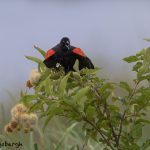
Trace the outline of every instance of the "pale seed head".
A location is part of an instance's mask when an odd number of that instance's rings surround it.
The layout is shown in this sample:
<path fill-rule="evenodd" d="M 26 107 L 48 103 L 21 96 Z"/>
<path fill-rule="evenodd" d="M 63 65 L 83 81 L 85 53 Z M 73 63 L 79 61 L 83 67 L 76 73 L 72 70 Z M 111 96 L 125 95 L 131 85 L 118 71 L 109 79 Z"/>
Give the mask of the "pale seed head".
<path fill-rule="evenodd" d="M 11 109 L 11 113 L 12 117 L 18 113 L 23 113 L 27 112 L 27 108 L 24 104 L 20 103 L 18 104 L 17 104 Z"/>
<path fill-rule="evenodd" d="M 38 120 L 38 118 L 36 114 L 34 113 L 30 113 L 29 116 L 29 124 L 32 126 L 36 125 Z"/>
<path fill-rule="evenodd" d="M 41 77 L 41 73 L 37 70 L 39 69 L 33 69 L 30 74 L 29 79 L 31 84 L 33 85 L 39 82 L 39 81 Z"/>
<path fill-rule="evenodd" d="M 27 124 L 30 118 L 30 115 L 26 113 L 22 114 L 20 117 L 20 121 L 22 122 L 20 122 L 23 126 Z"/>
<path fill-rule="evenodd" d="M 22 113 L 17 112 L 12 115 L 12 120 L 17 122 L 19 124 L 21 121 L 21 117 Z"/>

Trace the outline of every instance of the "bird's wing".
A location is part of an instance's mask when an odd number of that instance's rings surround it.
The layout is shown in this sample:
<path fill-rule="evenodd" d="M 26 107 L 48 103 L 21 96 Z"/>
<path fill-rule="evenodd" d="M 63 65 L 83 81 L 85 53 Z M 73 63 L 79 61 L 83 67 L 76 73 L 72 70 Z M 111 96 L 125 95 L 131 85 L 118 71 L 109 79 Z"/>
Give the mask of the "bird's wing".
<path fill-rule="evenodd" d="M 45 56 L 45 60 L 43 62 L 46 66 L 46 67 L 50 68 L 54 67 L 55 69 L 56 65 L 56 62 L 57 64 L 55 55 L 56 51 L 52 49 L 49 49 L 46 54 Z"/>
<path fill-rule="evenodd" d="M 49 49 L 46 54 L 45 57 L 45 59 L 47 59 L 52 56 L 56 53 L 56 51 L 52 49 Z"/>
<path fill-rule="evenodd" d="M 94 69 L 94 66 L 92 62 L 91 61 L 80 48 L 76 48 L 72 50 L 73 53 L 78 55 L 78 57 L 77 57 L 79 61 L 79 70 L 80 70 L 87 67 L 89 69 Z"/>
<path fill-rule="evenodd" d="M 80 56 L 85 57 L 86 56 L 84 52 L 79 48 L 76 48 L 72 50 L 72 52 Z"/>
<path fill-rule="evenodd" d="M 94 69 L 94 66 L 90 59 L 87 57 L 80 57 L 79 62 L 79 70 L 84 69 L 82 68 Z"/>

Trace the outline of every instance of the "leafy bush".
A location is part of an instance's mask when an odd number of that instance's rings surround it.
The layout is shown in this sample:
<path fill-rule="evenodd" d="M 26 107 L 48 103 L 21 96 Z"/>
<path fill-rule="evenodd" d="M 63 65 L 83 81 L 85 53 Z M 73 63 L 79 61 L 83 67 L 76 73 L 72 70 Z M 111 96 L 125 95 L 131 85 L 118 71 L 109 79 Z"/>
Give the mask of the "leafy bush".
<path fill-rule="evenodd" d="M 150 121 L 146 117 L 148 109 L 150 105 L 150 48 L 146 48 L 137 53 L 136 55 L 124 58 L 123 60 L 129 63 L 134 63 L 132 70 L 136 72 L 136 79 L 134 79 L 134 87 L 130 86 L 127 82 L 122 81 L 118 83 L 113 83 L 106 80 L 97 76 L 96 74 L 99 69 L 95 69 L 91 70 L 87 69 L 78 70 L 78 61 L 75 65 L 76 72 L 70 72 L 64 75 L 63 68 L 54 69 L 50 69 L 46 68 L 41 60 L 37 58 L 29 56 L 26 56 L 26 58 L 32 60 L 38 64 L 38 70 L 41 75 L 39 80 L 29 87 L 34 89 L 34 94 L 29 94 L 25 92 L 21 92 L 21 97 L 20 101 L 30 108 L 30 112 L 36 112 L 40 114 L 40 117 L 46 118 L 43 130 L 54 116 L 62 116 L 66 118 L 72 124 L 78 122 L 82 128 L 82 132 L 84 132 L 86 136 L 86 142 L 90 139 L 94 140 L 98 143 L 103 143 L 105 146 L 105 150 L 146 150 L 150 145 L 150 139 L 148 139 L 144 142 L 139 142 L 142 137 L 142 129 L 146 124 L 150 124 Z M 115 94 L 118 88 L 124 91 L 124 89 L 127 93 L 123 96 Z M 35 46 L 36 49 L 45 57 L 45 51 Z"/>

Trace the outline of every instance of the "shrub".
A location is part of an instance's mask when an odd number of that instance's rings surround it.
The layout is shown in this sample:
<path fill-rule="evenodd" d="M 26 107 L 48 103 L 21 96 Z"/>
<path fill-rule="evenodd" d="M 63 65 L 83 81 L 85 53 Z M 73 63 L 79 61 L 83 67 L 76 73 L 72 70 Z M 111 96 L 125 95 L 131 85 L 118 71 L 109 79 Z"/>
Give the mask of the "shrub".
<path fill-rule="evenodd" d="M 29 107 L 30 112 L 37 112 L 41 115 L 39 116 L 47 118 L 43 127 L 44 129 L 53 116 L 64 116 L 71 123 L 77 122 L 81 124 L 82 131 L 86 133 L 86 138 L 87 140 L 91 138 L 98 142 L 102 142 L 105 146 L 105 150 L 146 150 L 150 145 L 150 138 L 143 142 L 139 142 L 142 137 L 142 129 L 145 125 L 150 123 L 149 119 L 146 119 L 147 111 L 150 105 L 150 48 L 146 48 L 137 53 L 136 55 L 127 57 L 122 59 L 128 63 L 134 63 L 132 70 L 136 73 L 136 77 L 133 81 L 135 86 L 131 86 L 127 82 L 121 81 L 118 83 L 114 83 L 99 77 L 96 74 L 99 69 L 95 69 L 91 70 L 87 69 L 78 70 L 78 63 L 76 63 L 74 67 L 76 70 L 76 72 L 70 72 L 64 75 L 63 68 L 53 69 L 49 69 L 44 66 L 43 62 L 39 58 L 28 56 L 25 58 L 32 60 L 38 64 L 38 73 L 40 78 L 31 86 L 34 90 L 34 94 L 29 94 L 25 92 L 21 92 L 21 97 L 20 101 Z M 118 87 L 126 92 L 124 96 L 122 96 L 115 94 Z M 45 57 L 45 51 L 35 46 L 36 50 L 38 50 Z"/>

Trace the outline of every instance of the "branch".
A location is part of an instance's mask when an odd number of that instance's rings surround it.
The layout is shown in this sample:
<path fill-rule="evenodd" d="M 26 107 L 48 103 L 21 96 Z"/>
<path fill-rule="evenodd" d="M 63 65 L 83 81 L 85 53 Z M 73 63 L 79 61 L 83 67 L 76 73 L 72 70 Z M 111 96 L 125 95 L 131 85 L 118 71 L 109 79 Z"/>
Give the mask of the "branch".
<path fill-rule="evenodd" d="M 136 83 L 134 88 L 133 91 L 129 97 L 129 102 L 130 102 L 135 93 L 137 89 L 137 87 L 140 82 L 141 81 L 137 81 L 137 83 Z"/>
<path fill-rule="evenodd" d="M 84 150 L 87 145 L 88 141 L 88 140 L 85 136 L 85 139 L 83 145 L 82 150 Z"/>
<path fill-rule="evenodd" d="M 111 130 L 116 143 L 117 146 L 118 137 L 117 139 L 117 134 L 116 134 L 111 122 L 111 118 L 109 110 L 107 107 L 107 104 L 106 101 L 104 106 L 107 117 L 109 121 L 109 126 Z M 94 89 L 96 95 L 99 99 L 103 99 L 101 95 L 97 89 Z"/>
<path fill-rule="evenodd" d="M 106 142 L 108 146 L 110 146 L 112 150 L 115 150 L 111 144 L 108 140 L 108 139 L 105 138 L 103 131 L 96 126 L 84 116 L 83 117 L 84 121 L 85 121 L 91 125 L 91 126 L 97 130 L 105 142 Z"/>
<path fill-rule="evenodd" d="M 117 145 L 116 145 L 118 148 L 119 144 L 122 131 L 123 123 L 125 117 L 126 111 L 127 110 L 125 110 L 122 116 L 120 124 L 118 137 L 117 141 Z"/>
<path fill-rule="evenodd" d="M 116 143 L 116 147 L 117 145 L 118 138 L 117 135 L 114 130 L 113 126 L 111 122 L 111 118 L 110 113 L 107 107 L 107 104 L 105 102 L 105 108 L 107 117 L 109 121 L 109 126 L 112 131 L 112 133 Z"/>
<path fill-rule="evenodd" d="M 119 131 L 117 144 L 117 148 L 119 145 L 120 139 L 122 131 L 123 124 L 123 120 L 124 121 L 127 110 L 128 109 L 124 110 L 124 112 L 121 119 Z M 135 86 L 133 90 L 133 91 L 129 97 L 129 106 L 131 101 L 131 100 L 135 93 L 138 85 L 140 82 L 141 81 L 138 81 Z"/>
<path fill-rule="evenodd" d="M 83 120 L 87 122 L 88 123 L 97 130 L 104 140 L 111 148 L 113 150 L 115 150 L 110 143 L 105 137 L 103 131 L 96 126 L 84 116 L 82 116 Z M 66 104 L 71 107 L 72 107 L 74 111 L 80 115 L 81 115 L 76 109 L 76 108 L 72 106 L 67 103 Z"/>

